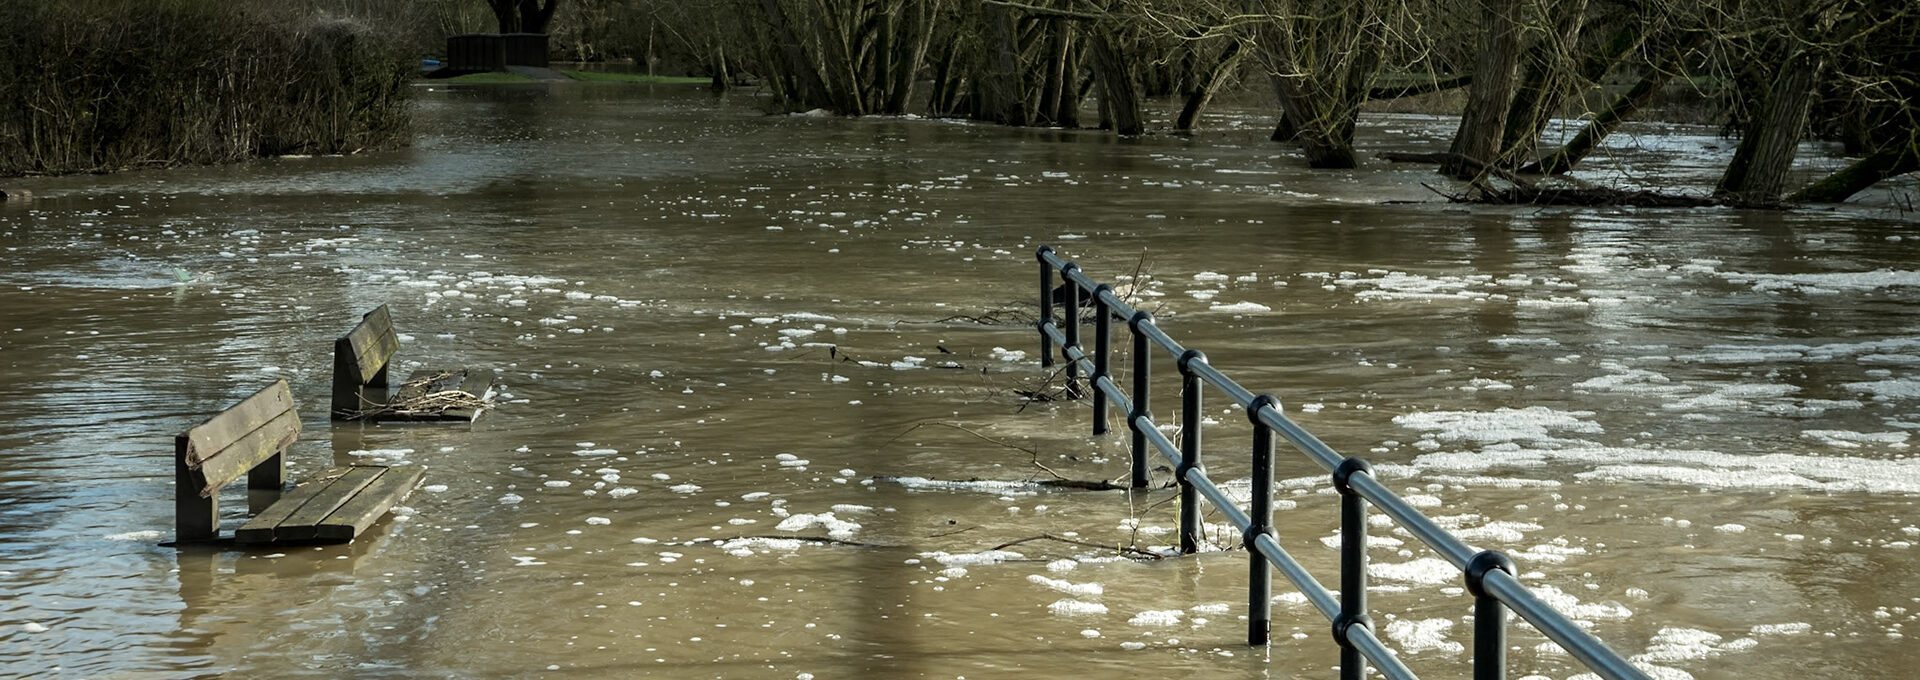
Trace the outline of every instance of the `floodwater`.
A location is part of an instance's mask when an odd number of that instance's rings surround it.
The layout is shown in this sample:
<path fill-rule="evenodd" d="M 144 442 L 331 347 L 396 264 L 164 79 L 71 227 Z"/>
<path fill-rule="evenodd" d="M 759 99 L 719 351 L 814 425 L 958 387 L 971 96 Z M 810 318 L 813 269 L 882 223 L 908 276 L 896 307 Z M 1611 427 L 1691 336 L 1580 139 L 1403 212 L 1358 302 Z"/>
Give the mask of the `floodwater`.
<path fill-rule="evenodd" d="M 1098 132 L 1029 131 L 933 120 L 778 118 L 696 88 L 554 86 L 421 89 L 419 143 L 400 152 L 30 181 L 41 201 L 0 211 L 0 674 L 29 677 L 438 677 L 1013 678 L 1166 674 L 1229 678 L 1330 677 L 1338 656 L 1318 615 L 1293 594 L 1280 595 L 1271 647 L 1244 645 L 1245 559 L 1214 515 L 1208 553 L 1171 559 L 1134 559 L 1176 543 L 1173 492 L 1052 491 L 1025 483 L 1051 476 L 1106 480 L 1126 474 L 1125 435 L 1089 437 L 1086 404 L 1024 401 L 1045 379 L 1032 329 L 1036 246 L 1054 243 L 1099 280 L 1127 281 L 1168 330 L 1343 452 L 1372 459 L 1384 481 L 1477 546 L 1512 552 L 1526 582 L 1660 678 L 1894 677 L 1910 672 L 1920 595 L 1920 463 L 1909 448 L 1920 425 L 1920 240 L 1896 212 L 1458 208 L 1434 200 L 1427 169 L 1371 164 L 1356 173 L 1303 171 L 1294 152 L 1265 141 L 1265 115 L 1228 111 L 1212 133 L 1119 143 Z M 212 550 L 171 548 L 171 436 L 279 377 L 290 380 L 307 427 L 291 456 L 295 474 L 369 460 L 426 467 L 425 484 L 381 527 L 348 546 Z M 391 304 L 405 366 L 470 366 L 497 374 L 498 407 L 471 426 L 366 426 L 326 421 L 331 341 L 379 303 Z M 1375 527 L 1374 621 L 1423 678 L 1466 675 L 1470 604 L 1457 575 L 1406 535 Z M 1282 449 L 1281 542 L 1334 584 L 1335 497 L 1305 457 Z M 1658 183 L 1665 167 L 1710 167 L 1721 141 L 1693 128 L 1648 128 L 1624 139 L 1595 175 Z M 1245 486 L 1247 427 L 1216 395 L 1205 428 L 1211 473 Z M 1385 116 L 1362 125 L 1364 150 L 1437 148 L 1453 122 Z M 1583 671 L 1522 625 L 1513 632 L 1512 675 L 1566 679 Z M 1174 371 L 1156 365 L 1158 419 L 1178 423 Z M 229 532 L 246 503 L 227 500 Z"/>

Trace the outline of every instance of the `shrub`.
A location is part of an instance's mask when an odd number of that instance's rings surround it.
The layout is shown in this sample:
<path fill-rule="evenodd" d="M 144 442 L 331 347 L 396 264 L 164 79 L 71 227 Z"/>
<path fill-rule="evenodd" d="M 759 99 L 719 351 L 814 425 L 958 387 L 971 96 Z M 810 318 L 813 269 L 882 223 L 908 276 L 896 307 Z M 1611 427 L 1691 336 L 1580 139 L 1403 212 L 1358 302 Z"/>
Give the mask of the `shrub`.
<path fill-rule="evenodd" d="M 354 20 L 245 2 L 198 0 L 8 0 L 0 3 L 0 26 L 8 27 L 0 41 L 0 175 L 108 171 L 140 167 L 233 162 L 253 157 L 294 153 L 341 153 L 405 143 L 408 130 L 409 61 L 374 29 Z"/>

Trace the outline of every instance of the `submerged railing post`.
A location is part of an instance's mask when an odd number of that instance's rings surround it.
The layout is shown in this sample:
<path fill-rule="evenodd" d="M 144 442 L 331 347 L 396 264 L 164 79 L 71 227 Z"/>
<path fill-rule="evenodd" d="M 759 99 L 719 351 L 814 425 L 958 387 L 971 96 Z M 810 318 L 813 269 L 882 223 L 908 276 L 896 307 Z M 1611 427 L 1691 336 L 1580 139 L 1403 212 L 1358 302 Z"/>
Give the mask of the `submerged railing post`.
<path fill-rule="evenodd" d="M 1079 264 L 1068 262 L 1061 270 L 1066 297 L 1064 310 L 1065 348 L 1079 349 L 1084 354 L 1080 341 L 1080 288 L 1072 278 L 1072 273 L 1079 270 Z M 1079 399 L 1082 395 L 1079 378 L 1080 369 L 1079 362 L 1067 355 L 1066 374 L 1066 396 L 1070 399 Z"/>
<path fill-rule="evenodd" d="M 1140 309 L 1129 320 L 1129 327 L 1132 334 L 1133 391 L 1131 396 L 1133 407 L 1128 420 L 1131 433 L 1131 488 L 1144 489 L 1149 485 L 1147 470 L 1148 443 L 1141 425 L 1142 419 L 1150 419 L 1150 400 L 1149 381 L 1151 364 L 1148 339 L 1141 327 L 1152 322 L 1152 314 Z"/>
<path fill-rule="evenodd" d="M 1180 549 L 1182 553 L 1191 554 L 1198 552 L 1201 527 L 1197 489 L 1188 479 L 1188 473 L 1195 469 L 1203 469 L 1201 458 L 1202 384 L 1193 367 L 1194 362 L 1207 363 L 1206 355 L 1199 350 L 1189 349 L 1180 356 L 1177 366 L 1182 376 L 1182 405 L 1181 460 L 1174 474 L 1179 485 L 1179 514 Z"/>
<path fill-rule="evenodd" d="M 1040 312 L 1037 327 L 1040 331 L 1040 359 L 1043 368 L 1050 367 L 1054 364 L 1052 341 L 1045 328 L 1051 322 L 1053 315 L 1051 292 L 1053 285 L 1053 268 L 1046 258 L 1056 252 L 1051 245 L 1040 247 L 1035 254 L 1039 264 L 1039 300 Z"/>
<path fill-rule="evenodd" d="M 1333 472 L 1332 480 L 1341 497 L 1341 601 L 1340 614 L 1333 622 L 1332 635 L 1341 648 L 1341 680 L 1362 680 L 1366 673 L 1366 659 L 1352 643 L 1349 634 L 1353 626 L 1371 627 L 1371 618 L 1366 614 L 1367 600 L 1367 550 L 1368 546 L 1367 503 L 1349 484 L 1353 474 L 1371 474 L 1371 466 L 1363 459 L 1346 457 Z"/>
<path fill-rule="evenodd" d="M 1507 555 L 1497 551 L 1488 550 L 1475 554 L 1468 562 L 1464 573 L 1467 590 L 1475 597 L 1474 610 L 1475 619 L 1473 673 L 1474 680 L 1503 680 L 1505 675 L 1506 657 L 1506 607 L 1491 593 L 1486 590 L 1484 582 L 1487 575 L 1496 570 L 1514 574 L 1516 566 Z"/>
<path fill-rule="evenodd" d="M 1250 556 L 1249 581 L 1249 614 L 1248 645 L 1253 646 L 1267 645 L 1270 639 L 1272 568 L 1265 555 L 1257 549 L 1255 542 L 1262 535 L 1272 537 L 1276 534 L 1272 522 L 1272 501 L 1274 481 L 1273 460 L 1273 432 L 1260 418 L 1261 409 L 1278 406 L 1278 399 L 1269 394 L 1260 394 L 1247 407 L 1248 418 L 1253 422 L 1252 467 L 1249 517 L 1250 522 L 1243 539 Z"/>
<path fill-rule="evenodd" d="M 1108 399 L 1105 391 L 1099 389 L 1099 382 L 1103 379 L 1110 379 L 1111 323 L 1112 314 L 1104 294 L 1113 291 L 1112 285 L 1103 283 L 1093 291 L 1097 317 L 1096 326 L 1096 345 L 1094 363 L 1094 372 L 1090 379 L 1093 389 L 1093 417 L 1092 434 L 1097 436 L 1107 433 Z"/>

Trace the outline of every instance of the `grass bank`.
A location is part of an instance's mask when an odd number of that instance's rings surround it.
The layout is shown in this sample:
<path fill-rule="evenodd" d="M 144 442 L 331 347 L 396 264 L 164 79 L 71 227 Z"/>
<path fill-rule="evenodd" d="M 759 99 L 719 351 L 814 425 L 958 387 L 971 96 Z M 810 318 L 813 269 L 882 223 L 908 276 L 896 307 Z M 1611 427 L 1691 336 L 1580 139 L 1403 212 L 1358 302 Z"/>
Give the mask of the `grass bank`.
<path fill-rule="evenodd" d="M 709 83 L 711 79 L 704 78 L 657 76 L 635 73 L 560 70 L 559 72 L 574 81 L 600 83 L 684 84 L 702 84 Z M 437 82 L 461 84 L 506 84 L 540 82 L 536 79 L 523 75 L 507 72 L 486 72 L 469 74 L 437 81 Z"/>
<path fill-rule="evenodd" d="M 232 162 L 254 157 L 299 153 L 342 153 L 406 143 L 408 135 L 409 58 L 394 49 L 395 42 L 369 25 L 351 19 L 288 8 L 285 4 L 236 0 L 6 0 L 0 6 L 0 94 L 0 175 L 100 172 L 143 167 Z"/>

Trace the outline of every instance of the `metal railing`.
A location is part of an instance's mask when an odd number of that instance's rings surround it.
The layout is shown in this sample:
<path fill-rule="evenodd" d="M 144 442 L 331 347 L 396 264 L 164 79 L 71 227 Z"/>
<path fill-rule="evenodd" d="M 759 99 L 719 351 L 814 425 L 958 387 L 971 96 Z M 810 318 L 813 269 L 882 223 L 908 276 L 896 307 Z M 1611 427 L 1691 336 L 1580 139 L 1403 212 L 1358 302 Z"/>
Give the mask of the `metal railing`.
<path fill-rule="evenodd" d="M 1123 409 L 1131 434 L 1131 486 L 1146 488 L 1149 446 L 1172 463 L 1179 488 L 1179 540 L 1182 553 L 1197 552 L 1201 530 L 1199 499 L 1204 497 L 1240 531 L 1249 554 L 1248 645 L 1267 645 L 1271 627 L 1272 571 L 1277 568 L 1332 625 L 1332 635 L 1341 648 L 1342 680 L 1360 680 L 1369 661 L 1386 677 L 1398 680 L 1418 677 L 1381 642 L 1367 613 L 1368 507 L 1377 508 L 1463 573 L 1466 589 L 1474 598 L 1473 676 L 1477 680 L 1505 678 L 1507 612 L 1514 612 L 1598 675 L 1609 680 L 1648 680 L 1648 676 L 1518 582 L 1512 560 L 1502 552 L 1476 549 L 1445 530 L 1378 481 L 1364 459 L 1340 455 L 1283 414 L 1275 397 L 1251 392 L 1209 365 L 1204 353 L 1181 346 L 1154 323 L 1151 313 L 1128 306 L 1110 284 L 1096 283 L 1073 262 L 1062 259 L 1050 245 L 1038 248 L 1042 366 L 1054 365 L 1056 345 L 1065 361 L 1070 396 L 1078 397 L 1082 370 L 1092 390 L 1093 434 L 1106 434 L 1109 406 Z M 1340 586 L 1338 598 L 1277 543 L 1273 521 L 1274 435 L 1278 434 L 1328 472 L 1340 497 Z M 1253 427 L 1251 500 L 1244 511 L 1208 477 L 1201 457 L 1202 384 L 1215 388 L 1245 411 Z M 1178 447 L 1158 430 L 1151 416 L 1149 381 L 1153 346 L 1174 359 L 1181 376 L 1181 421 Z M 1124 319 L 1132 336 L 1132 399 L 1111 377 L 1109 361 L 1114 319 Z M 1095 306 L 1095 351 L 1090 357 L 1080 344 L 1082 300 Z M 1054 320 L 1055 273 L 1063 278 L 1064 329 Z"/>

